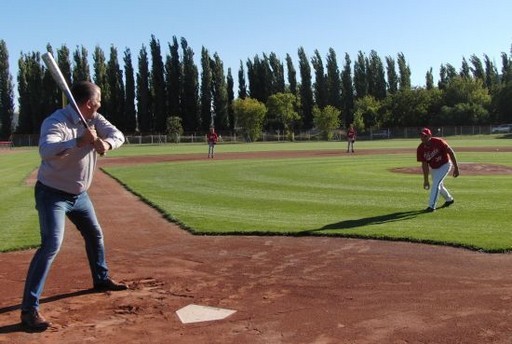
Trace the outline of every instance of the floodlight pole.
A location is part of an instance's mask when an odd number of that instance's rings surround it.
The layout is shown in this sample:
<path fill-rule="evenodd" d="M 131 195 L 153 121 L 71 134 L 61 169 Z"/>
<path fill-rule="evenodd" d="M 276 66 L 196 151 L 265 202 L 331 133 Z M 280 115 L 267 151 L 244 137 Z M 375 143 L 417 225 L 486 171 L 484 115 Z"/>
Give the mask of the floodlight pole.
<path fill-rule="evenodd" d="M 213 99 L 211 103 L 211 108 L 210 112 L 211 116 L 210 127 L 214 127 L 214 120 L 216 115 L 214 106 Z"/>

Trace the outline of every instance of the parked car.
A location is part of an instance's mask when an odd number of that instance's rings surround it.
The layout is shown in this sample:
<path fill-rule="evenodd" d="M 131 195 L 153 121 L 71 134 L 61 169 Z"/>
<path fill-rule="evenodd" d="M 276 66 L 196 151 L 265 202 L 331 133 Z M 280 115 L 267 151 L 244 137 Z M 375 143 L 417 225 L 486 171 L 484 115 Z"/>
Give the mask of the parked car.
<path fill-rule="evenodd" d="M 496 126 L 491 128 L 491 133 L 508 133 L 512 132 L 512 124 L 501 124 L 503 125 Z"/>

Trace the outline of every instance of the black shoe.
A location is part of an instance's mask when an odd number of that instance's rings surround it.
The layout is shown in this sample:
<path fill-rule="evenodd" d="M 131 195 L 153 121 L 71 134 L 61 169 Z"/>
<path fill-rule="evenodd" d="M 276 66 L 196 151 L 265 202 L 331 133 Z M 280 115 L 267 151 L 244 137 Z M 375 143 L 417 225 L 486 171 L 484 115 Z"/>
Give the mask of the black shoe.
<path fill-rule="evenodd" d="M 128 289 L 128 285 L 121 283 L 119 283 L 109 278 L 107 280 L 94 284 L 94 289 L 97 291 L 119 291 Z"/>
<path fill-rule="evenodd" d="M 451 201 L 446 201 L 443 206 L 444 207 L 448 207 L 454 203 L 455 202 L 453 198 Z"/>
<path fill-rule="evenodd" d="M 21 323 L 23 327 L 30 331 L 35 331 L 39 332 L 44 331 L 52 324 L 46 320 L 35 308 L 31 310 L 21 312 Z"/>
<path fill-rule="evenodd" d="M 436 211 L 435 210 L 435 209 L 430 207 L 428 207 L 423 211 L 429 213 Z"/>

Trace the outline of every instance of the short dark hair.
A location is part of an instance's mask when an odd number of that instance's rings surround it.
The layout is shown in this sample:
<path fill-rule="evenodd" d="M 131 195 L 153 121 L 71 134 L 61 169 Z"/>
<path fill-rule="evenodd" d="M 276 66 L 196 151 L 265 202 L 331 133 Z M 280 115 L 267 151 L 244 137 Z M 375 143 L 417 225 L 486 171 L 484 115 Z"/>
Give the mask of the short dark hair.
<path fill-rule="evenodd" d="M 72 87 L 71 92 L 77 104 L 84 104 L 89 100 L 93 98 L 100 89 L 97 85 L 89 81 L 77 81 Z"/>

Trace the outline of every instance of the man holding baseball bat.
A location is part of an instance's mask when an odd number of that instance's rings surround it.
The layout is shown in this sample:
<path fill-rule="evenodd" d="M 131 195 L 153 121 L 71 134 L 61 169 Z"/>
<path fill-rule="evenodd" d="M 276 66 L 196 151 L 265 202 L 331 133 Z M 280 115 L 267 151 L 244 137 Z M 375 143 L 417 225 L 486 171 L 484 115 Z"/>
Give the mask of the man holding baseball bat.
<path fill-rule="evenodd" d="M 420 134 L 421 143 L 417 149 L 417 161 L 422 163 L 422 168 L 424 180 L 423 185 L 426 190 L 430 189 L 429 176 L 429 169 L 431 170 L 432 178 L 432 184 L 429 201 L 429 206 L 424 210 L 427 212 L 434 212 L 436 209 L 436 204 L 440 193 L 445 200 L 443 207 L 447 207 L 454 203 L 454 199 L 445 187 L 443 182 L 453 166 L 453 177 L 459 177 L 459 169 L 455 154 L 453 150 L 444 139 L 432 137 L 431 129 L 423 128 Z"/>
<path fill-rule="evenodd" d="M 78 112 L 70 105 L 53 113 L 42 122 L 39 144 L 39 151 L 41 158 L 35 190 L 35 201 L 40 223 L 41 245 L 33 257 L 28 270 L 21 307 L 21 322 L 28 330 L 43 331 L 51 325 L 39 312 L 40 298 L 52 263 L 60 249 L 64 236 L 66 215 L 80 232 L 85 242 L 87 256 L 91 272 L 94 289 L 98 291 L 111 291 L 128 289 L 126 285 L 116 282 L 110 278 L 105 256 L 103 233 L 95 214 L 94 208 L 87 192 L 91 184 L 97 161 L 98 154 L 103 155 L 109 150 L 119 148 L 124 142 L 124 136 L 118 129 L 97 112 L 101 105 L 101 89 L 96 85 L 86 80 L 75 84 L 71 91 L 79 110 L 89 126 L 85 126 Z"/>

